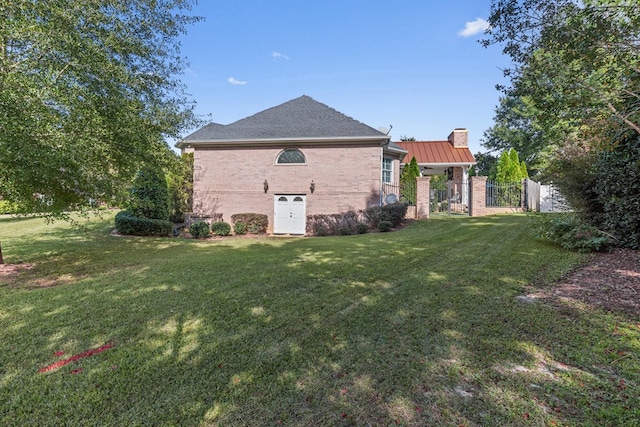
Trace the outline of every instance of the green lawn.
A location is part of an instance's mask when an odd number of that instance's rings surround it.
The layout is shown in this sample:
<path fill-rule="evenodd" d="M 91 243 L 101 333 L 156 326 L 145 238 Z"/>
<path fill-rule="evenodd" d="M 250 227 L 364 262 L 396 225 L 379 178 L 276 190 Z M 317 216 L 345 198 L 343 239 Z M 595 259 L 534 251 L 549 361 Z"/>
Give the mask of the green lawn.
<path fill-rule="evenodd" d="M 527 233 L 530 217 L 445 218 L 420 221 L 398 232 L 330 238 L 231 238 L 203 241 L 168 238 L 111 237 L 112 216 L 90 221 L 84 232 L 62 223 L 46 224 L 43 220 L 0 218 L 0 240 L 6 263 L 33 262 L 34 268 L 0 279 L 0 426 L 50 425 L 307 426 L 329 425 L 380 426 L 562 426 L 640 426 L 640 324 L 576 304 L 553 306 L 540 302 L 525 304 L 516 298 L 536 286 L 545 287 L 587 258 L 533 240 Z M 40 369 L 71 358 L 70 363 L 39 373 Z"/>

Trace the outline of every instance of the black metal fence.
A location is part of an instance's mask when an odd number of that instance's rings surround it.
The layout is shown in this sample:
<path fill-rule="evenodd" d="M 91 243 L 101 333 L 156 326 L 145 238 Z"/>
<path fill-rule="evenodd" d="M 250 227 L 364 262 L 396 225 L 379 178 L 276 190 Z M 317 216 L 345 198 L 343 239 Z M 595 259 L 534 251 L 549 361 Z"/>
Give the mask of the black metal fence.
<path fill-rule="evenodd" d="M 523 186 L 521 182 L 505 183 L 491 182 L 487 181 L 486 188 L 486 207 L 513 207 L 515 208 L 522 207 L 522 200 Z"/>
<path fill-rule="evenodd" d="M 469 194 L 469 183 L 466 181 L 458 181 L 452 180 L 444 181 L 434 181 L 430 189 L 430 215 L 436 215 L 440 214 L 447 215 L 464 215 L 468 214 Z"/>
<path fill-rule="evenodd" d="M 416 206 L 417 190 L 417 181 L 406 183 L 382 183 L 382 202 L 385 204 L 390 204 L 398 201 L 406 203 L 410 206 Z"/>

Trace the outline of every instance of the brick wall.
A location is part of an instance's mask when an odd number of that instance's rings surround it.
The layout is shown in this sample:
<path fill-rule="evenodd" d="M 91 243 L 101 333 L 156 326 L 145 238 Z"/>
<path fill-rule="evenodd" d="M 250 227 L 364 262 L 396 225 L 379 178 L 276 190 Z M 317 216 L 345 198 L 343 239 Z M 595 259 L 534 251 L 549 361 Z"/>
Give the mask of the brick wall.
<path fill-rule="evenodd" d="M 194 213 L 208 215 L 215 213 L 222 214 L 224 221 L 231 222 L 231 215 L 246 212 L 267 214 L 269 218 L 269 233 L 273 229 L 274 194 L 306 194 L 306 214 L 335 213 L 362 209 L 379 204 L 382 150 L 378 144 L 366 146 L 358 145 L 349 146 L 337 145 L 331 147 L 314 145 L 299 147 L 306 157 L 306 164 L 277 165 L 275 161 L 283 147 L 256 147 L 223 149 L 197 148 L 194 153 Z M 316 190 L 311 194 L 310 185 L 313 180 Z M 265 179 L 268 184 L 268 192 L 263 191 Z M 399 175 L 397 166 L 393 171 Z"/>
<path fill-rule="evenodd" d="M 430 183 L 431 177 L 429 176 L 415 178 L 417 179 L 416 191 L 416 209 L 415 218 L 429 218 L 430 212 Z"/>

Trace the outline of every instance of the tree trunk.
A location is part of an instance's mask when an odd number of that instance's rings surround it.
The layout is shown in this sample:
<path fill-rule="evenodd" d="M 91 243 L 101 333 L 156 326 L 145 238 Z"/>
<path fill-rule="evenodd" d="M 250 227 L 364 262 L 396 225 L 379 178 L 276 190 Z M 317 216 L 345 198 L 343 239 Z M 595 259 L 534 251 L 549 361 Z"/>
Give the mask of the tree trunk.
<path fill-rule="evenodd" d="M 0 265 L 3 264 L 4 264 L 2 254 L 1 242 L 0 244 Z"/>

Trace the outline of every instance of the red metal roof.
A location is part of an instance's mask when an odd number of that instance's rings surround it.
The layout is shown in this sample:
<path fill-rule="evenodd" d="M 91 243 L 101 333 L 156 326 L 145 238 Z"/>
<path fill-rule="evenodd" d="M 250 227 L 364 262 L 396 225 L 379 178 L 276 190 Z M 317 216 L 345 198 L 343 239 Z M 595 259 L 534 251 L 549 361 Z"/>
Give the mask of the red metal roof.
<path fill-rule="evenodd" d="M 409 163 L 412 157 L 415 157 L 419 165 L 432 164 L 476 164 L 476 161 L 468 147 L 455 147 L 448 141 L 402 141 L 394 143 L 408 151 L 402 163 Z"/>

